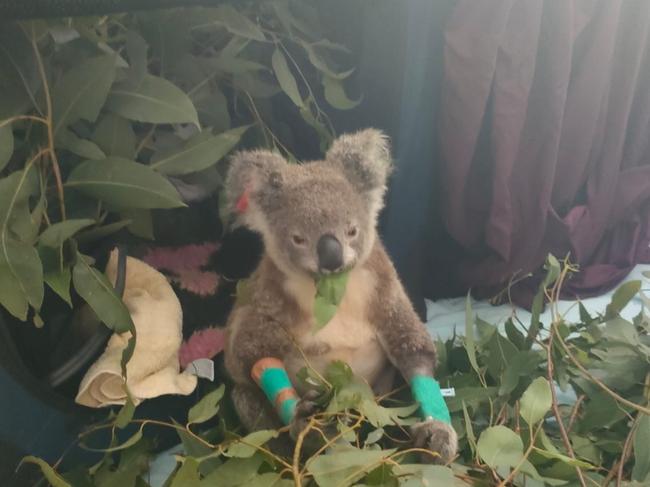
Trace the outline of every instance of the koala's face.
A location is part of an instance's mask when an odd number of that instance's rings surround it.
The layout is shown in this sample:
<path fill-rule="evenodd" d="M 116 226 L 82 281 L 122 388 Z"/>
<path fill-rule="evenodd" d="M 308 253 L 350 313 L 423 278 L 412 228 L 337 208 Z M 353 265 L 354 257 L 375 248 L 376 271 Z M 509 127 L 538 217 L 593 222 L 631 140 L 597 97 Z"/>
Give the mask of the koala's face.
<path fill-rule="evenodd" d="M 281 191 L 267 191 L 257 200 L 265 219 L 263 235 L 271 256 L 275 260 L 282 259 L 280 263 L 313 274 L 324 274 L 350 268 L 367 255 L 375 239 L 375 218 L 362 195 L 355 191 L 351 184 L 337 172 L 319 163 L 311 163 L 301 166 L 290 167 L 288 173 L 295 178 L 284 185 Z"/>
<path fill-rule="evenodd" d="M 386 139 L 376 130 L 367 130 L 357 134 L 344 136 L 335 141 L 325 160 L 298 165 L 287 164 L 279 155 L 261 151 L 238 154 L 233 161 L 226 185 L 230 201 L 236 201 L 245 192 L 249 201 L 248 208 L 240 215 L 244 223 L 262 234 L 267 253 L 278 266 L 287 272 L 301 272 L 313 275 L 333 273 L 352 268 L 367 258 L 375 241 L 377 215 L 381 208 L 386 178 L 390 168 L 390 163 Z"/>

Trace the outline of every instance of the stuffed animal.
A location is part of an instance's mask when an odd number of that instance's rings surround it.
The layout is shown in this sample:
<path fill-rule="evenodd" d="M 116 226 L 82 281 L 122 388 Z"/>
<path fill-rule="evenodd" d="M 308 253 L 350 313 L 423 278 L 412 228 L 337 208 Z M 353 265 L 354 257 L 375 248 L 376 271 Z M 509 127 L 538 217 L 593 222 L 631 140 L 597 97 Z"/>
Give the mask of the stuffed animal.
<path fill-rule="evenodd" d="M 233 157 L 226 182 L 227 200 L 240 223 L 261 234 L 266 252 L 247 286 L 247 299 L 236 304 L 227 324 L 224 364 L 236 385 L 233 392 L 234 404 L 244 425 L 251 430 L 289 425 L 293 438 L 305 427 L 307 417 L 315 411 L 309 396 L 295 390 L 297 372 L 305 365 L 303 353 L 312 365 L 322 371 L 332 360 L 344 361 L 377 392 L 389 390 L 397 372 L 410 384 L 414 399 L 420 403 L 422 422 L 414 426 L 413 437 L 417 445 L 438 452 L 437 462 L 449 462 L 457 452 L 457 438 L 438 384 L 434 378 L 436 350 L 431 338 L 415 312 L 376 231 L 391 164 L 388 140 L 379 130 L 368 129 L 336 139 L 324 160 L 302 164 L 289 164 L 279 154 L 260 150 L 239 153 Z M 346 275 L 347 285 L 335 312 L 325 325 L 316 331 L 314 308 L 319 278 Z"/>

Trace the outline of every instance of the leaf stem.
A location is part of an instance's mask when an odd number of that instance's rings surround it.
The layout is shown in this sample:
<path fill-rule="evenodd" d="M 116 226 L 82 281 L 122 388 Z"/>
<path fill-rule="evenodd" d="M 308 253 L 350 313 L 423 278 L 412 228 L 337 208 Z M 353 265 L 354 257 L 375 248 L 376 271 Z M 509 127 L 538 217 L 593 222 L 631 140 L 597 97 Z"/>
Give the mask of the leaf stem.
<path fill-rule="evenodd" d="M 17 121 L 27 120 L 34 121 L 47 125 L 47 119 L 38 116 L 28 115 L 18 115 L 7 119 L 0 121 L 0 128 Z"/>
<path fill-rule="evenodd" d="M 44 91 L 46 103 L 46 115 L 45 122 L 48 134 L 48 146 L 50 159 L 55 178 L 57 189 L 62 222 L 66 220 L 66 212 L 63 185 L 60 168 L 54 145 L 53 120 L 52 100 L 49 86 L 41 54 L 33 31 L 32 30 L 31 43 L 35 56 Z"/>

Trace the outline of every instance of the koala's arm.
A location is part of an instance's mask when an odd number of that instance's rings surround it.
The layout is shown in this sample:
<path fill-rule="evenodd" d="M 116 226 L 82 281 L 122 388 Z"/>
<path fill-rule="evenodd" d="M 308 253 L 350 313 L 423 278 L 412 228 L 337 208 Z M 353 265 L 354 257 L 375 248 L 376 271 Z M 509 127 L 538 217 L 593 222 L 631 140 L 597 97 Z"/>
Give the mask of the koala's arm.
<path fill-rule="evenodd" d="M 433 377 L 437 359 L 436 348 L 428 332 L 416 313 L 399 279 L 395 270 L 382 245 L 378 241 L 370 257 L 369 263 L 376 276 L 377 288 L 370 312 L 381 343 L 390 360 L 406 380 L 410 381 L 414 375 L 424 375 Z"/>
<path fill-rule="evenodd" d="M 294 345 L 285 327 L 291 325 L 293 318 L 289 305 L 278 292 L 277 283 L 267 282 L 261 284 L 254 281 L 252 304 L 239 306 L 234 309 L 228 325 L 228 336 L 225 353 L 225 364 L 238 389 L 240 400 L 236 405 L 243 422 L 250 428 L 262 416 L 266 416 L 265 424 L 273 424 L 273 419 L 268 416 L 268 405 L 275 409 L 274 416 L 287 425 L 292 421 L 298 400 L 296 392 L 284 367 L 284 360 L 290 350 Z M 263 392 L 269 402 L 259 400 L 259 392 Z"/>
<path fill-rule="evenodd" d="M 420 404 L 420 413 L 423 421 L 412 426 L 411 430 L 415 446 L 430 450 L 433 454 L 424 454 L 421 459 L 425 462 L 442 463 L 449 463 L 456 454 L 458 441 L 457 435 L 451 425 L 451 418 L 438 384 L 434 378 L 437 356 L 435 345 L 424 325 L 417 315 L 399 280 L 398 276 L 383 247 L 378 243 L 372 253 L 370 263 L 376 274 L 378 289 L 372 311 L 379 339 L 389 359 L 410 385 L 414 397 Z"/>

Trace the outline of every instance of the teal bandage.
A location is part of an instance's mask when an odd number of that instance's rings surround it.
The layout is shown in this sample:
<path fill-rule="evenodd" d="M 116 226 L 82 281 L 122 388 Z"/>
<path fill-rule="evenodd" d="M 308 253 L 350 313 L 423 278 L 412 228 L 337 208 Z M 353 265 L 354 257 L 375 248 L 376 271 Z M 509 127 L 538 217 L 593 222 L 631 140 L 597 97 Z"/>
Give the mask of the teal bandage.
<path fill-rule="evenodd" d="M 292 388 L 292 385 L 285 369 L 277 368 L 268 368 L 263 371 L 260 380 L 260 386 L 270 401 L 275 402 L 277 396 L 283 389 Z"/>
<path fill-rule="evenodd" d="M 451 419 L 450 414 L 444 399 L 439 385 L 437 381 L 431 377 L 423 375 L 415 375 L 411 380 L 411 387 L 415 400 L 419 403 L 421 415 L 425 418 L 432 418 L 436 420 L 451 424 Z"/>
<path fill-rule="evenodd" d="M 284 424 L 290 424 L 294 416 L 297 403 L 297 398 L 286 398 L 282 403 L 279 408 L 278 412 L 281 419 Z"/>
<path fill-rule="evenodd" d="M 252 371 L 252 376 L 255 381 L 260 387 L 270 402 L 274 404 L 277 412 L 284 424 L 289 424 L 292 420 L 294 415 L 297 402 L 297 395 L 293 387 L 283 364 L 280 360 L 272 358 L 263 358 L 254 365 Z"/>

